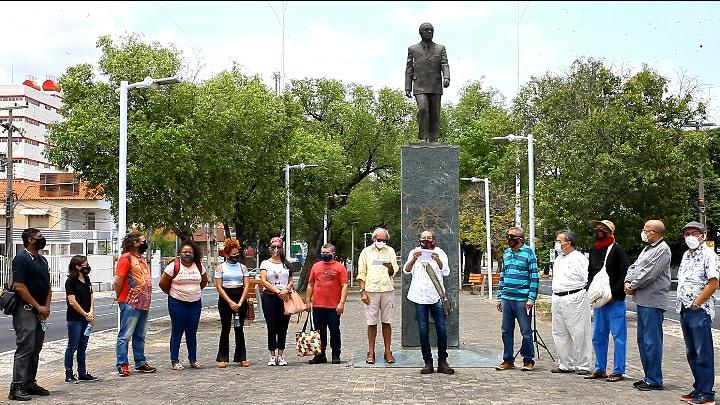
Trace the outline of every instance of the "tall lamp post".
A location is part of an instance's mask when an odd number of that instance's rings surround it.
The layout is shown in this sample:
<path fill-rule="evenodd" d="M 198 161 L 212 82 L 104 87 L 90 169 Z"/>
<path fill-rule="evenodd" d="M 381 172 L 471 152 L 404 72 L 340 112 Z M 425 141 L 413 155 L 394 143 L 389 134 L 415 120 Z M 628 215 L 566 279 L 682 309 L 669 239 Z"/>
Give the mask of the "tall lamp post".
<path fill-rule="evenodd" d="M 286 207 L 285 230 L 285 244 L 286 248 L 285 254 L 286 258 L 290 258 L 290 247 L 291 243 L 290 228 L 290 169 L 299 169 L 303 170 L 306 168 L 316 167 L 319 165 L 313 164 L 309 164 L 301 163 L 296 165 L 292 165 L 286 164 L 284 168 L 285 176 L 286 198 Z"/>
<path fill-rule="evenodd" d="M 178 77 L 171 77 L 155 79 L 148 76 L 143 81 L 130 84 L 126 81 L 122 81 L 118 90 L 120 94 L 120 140 L 119 163 L 119 201 L 118 208 L 119 212 L 118 219 L 118 253 L 122 252 L 122 241 L 127 229 L 126 209 L 127 199 L 127 150 L 128 102 L 128 90 L 136 88 L 147 88 L 156 89 L 163 85 L 179 83 Z"/>
<path fill-rule="evenodd" d="M 535 225 L 534 202 L 534 154 L 533 147 L 534 139 L 532 134 L 525 136 L 511 134 L 503 137 L 493 137 L 492 140 L 506 140 L 511 142 L 518 140 L 526 140 L 528 143 L 527 149 L 528 153 L 528 173 L 529 177 L 528 194 L 529 203 L 528 210 L 528 214 L 530 246 L 534 251 L 535 245 Z"/>
<path fill-rule="evenodd" d="M 331 198 L 335 199 L 340 198 L 347 197 L 347 195 L 343 194 L 339 195 L 337 194 L 333 194 L 326 199 L 325 204 L 324 218 L 323 225 L 324 229 L 323 234 L 323 244 L 327 244 L 328 242 L 328 207 L 328 199 Z"/>
<path fill-rule="evenodd" d="M 350 280 L 350 286 L 353 287 L 354 285 L 354 281 L 355 266 L 354 255 L 355 243 L 354 232 L 355 226 L 357 222 L 353 221 L 352 223 L 351 221 L 351 271 L 349 276 Z"/>
<path fill-rule="evenodd" d="M 472 183 L 484 183 L 485 209 L 486 242 L 487 263 L 488 283 L 489 299 L 492 299 L 492 258 L 491 245 L 490 216 L 489 193 L 489 184 L 490 182 L 488 178 L 480 178 L 473 177 L 469 178 L 460 178 L 464 181 L 469 181 Z"/>
<path fill-rule="evenodd" d="M 704 179 L 704 173 L 702 163 L 698 163 L 697 167 L 698 175 L 698 198 L 697 203 L 698 207 L 699 221 L 701 223 L 707 228 L 706 218 L 707 216 L 705 200 Z M 702 127 L 713 127 L 717 124 L 710 122 L 702 122 L 695 120 L 694 121 L 690 121 L 683 125 L 683 127 L 687 127 L 694 128 L 698 133 Z"/>

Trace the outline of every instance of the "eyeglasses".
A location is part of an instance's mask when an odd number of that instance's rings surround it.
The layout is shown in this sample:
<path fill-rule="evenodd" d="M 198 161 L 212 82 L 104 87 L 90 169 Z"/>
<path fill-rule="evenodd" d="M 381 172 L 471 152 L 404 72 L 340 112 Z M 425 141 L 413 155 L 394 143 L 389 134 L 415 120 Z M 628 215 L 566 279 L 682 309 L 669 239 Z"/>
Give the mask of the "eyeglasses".
<path fill-rule="evenodd" d="M 387 242 L 387 239 L 376 239 L 376 242 Z"/>
<path fill-rule="evenodd" d="M 696 231 L 692 231 L 690 232 L 686 232 L 682 235 L 686 237 L 689 236 L 694 236 L 698 237 L 704 234 L 700 233 L 702 232 Z"/>

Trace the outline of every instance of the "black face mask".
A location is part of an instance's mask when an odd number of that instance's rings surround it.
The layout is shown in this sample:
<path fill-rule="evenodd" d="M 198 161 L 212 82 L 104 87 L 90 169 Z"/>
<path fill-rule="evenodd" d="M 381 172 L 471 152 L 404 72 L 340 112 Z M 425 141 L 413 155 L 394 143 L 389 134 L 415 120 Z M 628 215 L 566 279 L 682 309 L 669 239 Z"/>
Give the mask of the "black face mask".
<path fill-rule="evenodd" d="M 47 242 L 44 236 L 42 238 L 36 239 L 34 243 L 36 248 L 39 250 L 41 250 L 46 246 Z"/>
<path fill-rule="evenodd" d="M 420 240 L 419 242 L 423 249 L 432 249 L 434 248 L 434 244 L 432 240 Z"/>
<path fill-rule="evenodd" d="M 143 243 L 138 246 L 138 251 L 140 254 L 144 254 L 147 250 L 148 249 L 148 245 L 147 241 L 144 241 Z"/>
<path fill-rule="evenodd" d="M 194 254 L 192 253 L 184 253 L 186 254 L 181 254 L 181 259 L 187 262 L 192 262 L 194 258 Z"/>
<path fill-rule="evenodd" d="M 507 242 L 510 247 L 513 248 L 519 244 L 522 240 L 522 238 L 518 237 L 508 236 L 507 238 Z"/>
<path fill-rule="evenodd" d="M 82 274 L 84 275 L 88 275 L 91 271 L 91 266 L 85 266 L 87 267 L 82 267 L 79 269 Z"/>
<path fill-rule="evenodd" d="M 601 228 L 595 228 L 593 231 L 594 236 L 596 240 L 602 240 L 606 238 L 607 237 L 607 233 Z"/>
<path fill-rule="evenodd" d="M 235 255 L 233 256 L 228 256 L 228 262 L 232 264 L 238 263 L 240 260 L 240 255 Z"/>

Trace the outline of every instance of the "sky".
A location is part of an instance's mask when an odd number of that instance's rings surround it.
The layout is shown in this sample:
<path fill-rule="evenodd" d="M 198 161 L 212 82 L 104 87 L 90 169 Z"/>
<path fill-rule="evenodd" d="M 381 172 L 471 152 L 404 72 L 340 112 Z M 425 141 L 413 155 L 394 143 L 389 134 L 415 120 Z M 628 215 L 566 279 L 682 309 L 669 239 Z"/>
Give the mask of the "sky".
<path fill-rule="evenodd" d="M 260 75 L 271 88 L 273 71 L 283 71 L 286 84 L 294 78 L 325 77 L 352 83 L 403 90 L 407 47 L 419 41 L 418 26 L 425 21 L 435 25 L 435 42 L 446 45 L 452 80 L 442 100 L 455 103 L 463 85 L 482 78 L 484 85 L 494 87 L 510 102 L 519 88 L 533 76 L 565 72 L 576 58 L 587 57 L 600 58 L 617 72 L 635 72 L 645 64 L 671 80 L 670 92 L 691 84 L 697 86 L 699 99 L 709 104 L 709 121 L 720 123 L 720 2 L 331 2 L 154 2 L 3 2 L 3 22 L 0 26 L 3 42 L 0 63 L 0 84 L 20 83 L 30 74 L 41 82 L 49 76 L 61 76 L 69 66 L 81 63 L 97 64 L 99 53 L 94 44 L 101 34 L 117 38 L 130 33 L 180 49 L 188 67 L 183 73 L 184 79 L 204 80 L 238 63 L 244 73 Z"/>

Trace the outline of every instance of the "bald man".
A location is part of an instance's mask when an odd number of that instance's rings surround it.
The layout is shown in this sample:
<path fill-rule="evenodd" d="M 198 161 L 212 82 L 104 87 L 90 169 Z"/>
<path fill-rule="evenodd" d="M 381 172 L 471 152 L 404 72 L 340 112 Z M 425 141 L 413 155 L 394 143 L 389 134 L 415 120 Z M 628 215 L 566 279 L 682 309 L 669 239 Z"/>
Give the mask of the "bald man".
<path fill-rule="evenodd" d="M 670 249 L 664 239 L 665 226 L 660 220 L 650 220 L 645 223 L 640 237 L 647 245 L 642 251 L 636 261 L 629 267 L 625 280 L 625 292 L 632 297 L 637 306 L 637 341 L 641 360 L 645 374 L 643 379 L 634 383 L 635 388 L 643 391 L 662 390 L 663 384 L 661 367 L 662 363 L 663 337 L 662 325 L 664 317 L 664 313 L 668 303 L 669 290 L 671 285 L 670 265 L 671 255 Z"/>

